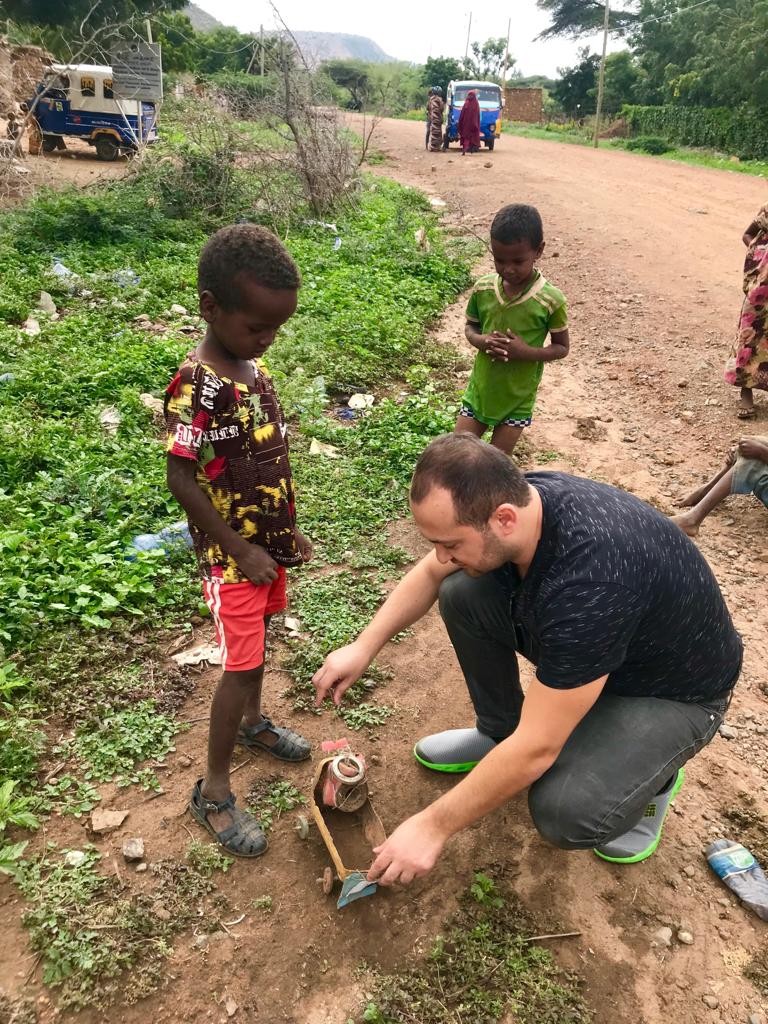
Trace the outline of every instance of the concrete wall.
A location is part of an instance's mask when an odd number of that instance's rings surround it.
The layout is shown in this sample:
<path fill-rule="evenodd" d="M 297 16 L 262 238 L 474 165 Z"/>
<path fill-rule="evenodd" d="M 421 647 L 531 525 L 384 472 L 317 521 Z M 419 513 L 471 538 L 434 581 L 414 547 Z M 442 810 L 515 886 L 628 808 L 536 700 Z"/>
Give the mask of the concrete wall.
<path fill-rule="evenodd" d="M 505 120 L 531 123 L 539 123 L 543 121 L 543 90 L 539 88 L 524 88 L 508 87 L 504 90 L 506 103 L 503 116 Z"/>

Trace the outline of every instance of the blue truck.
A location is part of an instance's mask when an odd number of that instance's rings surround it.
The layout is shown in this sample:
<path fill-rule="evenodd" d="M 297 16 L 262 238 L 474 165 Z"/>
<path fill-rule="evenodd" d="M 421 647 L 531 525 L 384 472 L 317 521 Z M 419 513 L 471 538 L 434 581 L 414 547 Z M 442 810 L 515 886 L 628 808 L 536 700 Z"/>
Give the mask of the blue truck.
<path fill-rule="evenodd" d="M 443 140 L 443 148 L 448 149 L 450 143 L 459 141 L 458 122 L 462 106 L 469 92 L 474 91 L 477 95 L 481 116 L 481 138 L 488 150 L 492 150 L 501 133 L 503 100 L 501 87 L 495 82 L 462 80 L 463 81 L 451 81 L 448 86 L 446 100 L 446 122 Z"/>
<path fill-rule="evenodd" d="M 113 90 L 112 68 L 108 66 L 84 64 L 70 65 L 52 64 L 36 88 L 35 95 L 27 103 L 41 131 L 43 152 L 49 152 L 65 147 L 65 138 L 80 138 L 94 147 L 98 158 L 113 161 L 122 153 L 136 152 L 141 144 L 154 142 L 157 138 L 157 109 L 154 102 L 116 99 Z"/>

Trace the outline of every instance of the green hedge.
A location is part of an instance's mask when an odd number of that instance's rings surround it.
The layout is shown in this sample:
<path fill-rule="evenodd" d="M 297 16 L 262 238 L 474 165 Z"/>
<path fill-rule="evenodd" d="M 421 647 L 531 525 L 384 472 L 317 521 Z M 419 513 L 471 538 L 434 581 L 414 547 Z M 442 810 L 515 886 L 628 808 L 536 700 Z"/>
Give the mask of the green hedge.
<path fill-rule="evenodd" d="M 622 109 L 622 115 L 627 121 L 633 134 L 661 136 L 683 145 L 715 149 L 746 159 L 768 159 L 768 110 L 750 109 L 704 108 L 677 106 L 641 106 L 625 105 Z"/>

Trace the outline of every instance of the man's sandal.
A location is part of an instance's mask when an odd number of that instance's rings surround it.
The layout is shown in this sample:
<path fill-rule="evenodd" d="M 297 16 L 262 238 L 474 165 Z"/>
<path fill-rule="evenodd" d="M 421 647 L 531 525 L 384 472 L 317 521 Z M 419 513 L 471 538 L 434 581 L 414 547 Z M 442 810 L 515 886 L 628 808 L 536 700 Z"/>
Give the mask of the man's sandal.
<path fill-rule="evenodd" d="M 254 751 L 264 751 L 281 760 L 291 762 L 298 762 L 307 759 L 311 752 L 311 746 L 308 740 L 290 729 L 276 726 L 266 717 L 256 725 L 251 726 L 241 723 L 238 733 L 237 742 L 248 749 Z M 268 731 L 278 736 L 278 740 L 274 744 L 270 745 L 258 738 L 260 734 Z"/>
<path fill-rule="evenodd" d="M 253 816 L 235 808 L 236 797 L 231 792 L 225 801 L 214 801 L 207 798 L 202 794 L 202 778 L 194 786 L 188 809 L 192 817 L 207 830 L 228 853 L 241 858 L 254 858 L 262 855 L 268 849 L 268 842 L 265 834 Z M 207 819 L 207 814 L 223 812 L 228 810 L 232 816 L 232 823 L 218 833 Z"/>

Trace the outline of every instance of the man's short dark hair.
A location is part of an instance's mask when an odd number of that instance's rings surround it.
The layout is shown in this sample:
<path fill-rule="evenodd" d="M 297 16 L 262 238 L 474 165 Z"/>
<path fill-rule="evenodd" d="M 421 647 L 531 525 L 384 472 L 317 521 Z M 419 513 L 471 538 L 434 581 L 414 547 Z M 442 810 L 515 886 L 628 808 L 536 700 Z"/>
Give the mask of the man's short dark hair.
<path fill-rule="evenodd" d="M 287 250 L 274 234 L 261 226 L 245 223 L 224 227 L 213 234 L 202 250 L 198 266 L 198 292 L 210 291 L 221 307 L 229 311 L 241 308 L 244 301 L 238 282 L 245 277 L 264 287 L 276 290 L 297 290 L 301 283 L 299 271 Z"/>
<path fill-rule="evenodd" d="M 527 241 L 533 249 L 538 249 L 542 244 L 544 240 L 542 219 L 537 209 L 533 206 L 522 204 L 510 204 L 501 208 L 495 216 L 490 229 L 491 238 L 505 244 L 523 241 Z"/>
<path fill-rule="evenodd" d="M 522 473 L 511 459 L 500 450 L 469 433 L 443 434 L 431 442 L 420 456 L 413 475 L 410 491 L 410 499 L 413 504 L 420 504 L 435 486 L 447 490 L 452 498 L 457 523 L 480 529 L 485 528 L 493 513 L 499 506 L 506 503 L 522 508 L 531 501 L 530 488 Z"/>

